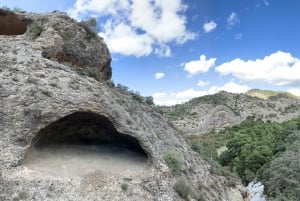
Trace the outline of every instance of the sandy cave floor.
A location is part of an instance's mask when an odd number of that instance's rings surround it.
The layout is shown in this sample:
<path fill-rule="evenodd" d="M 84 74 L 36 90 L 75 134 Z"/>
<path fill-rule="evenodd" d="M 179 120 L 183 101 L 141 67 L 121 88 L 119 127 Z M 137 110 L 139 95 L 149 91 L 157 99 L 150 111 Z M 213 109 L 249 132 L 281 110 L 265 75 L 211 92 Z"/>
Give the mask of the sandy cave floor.
<path fill-rule="evenodd" d="M 104 173 L 115 174 L 121 174 L 125 172 L 130 172 L 132 173 L 141 171 L 146 169 L 148 165 L 147 157 L 141 154 L 116 145 L 106 144 L 100 146 L 98 145 L 86 145 L 80 144 L 76 145 L 68 144 L 54 144 L 41 148 L 37 149 L 33 147 L 30 148 L 26 155 L 24 162 L 24 166 L 30 170 L 42 173 L 40 174 L 57 177 L 81 177 L 95 171 L 100 171 Z"/>

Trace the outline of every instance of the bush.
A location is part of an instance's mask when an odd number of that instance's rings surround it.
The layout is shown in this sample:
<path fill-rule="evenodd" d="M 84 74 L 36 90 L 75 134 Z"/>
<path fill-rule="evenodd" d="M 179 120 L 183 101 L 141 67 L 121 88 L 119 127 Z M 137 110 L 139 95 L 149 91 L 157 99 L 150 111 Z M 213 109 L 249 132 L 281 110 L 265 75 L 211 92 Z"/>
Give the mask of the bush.
<path fill-rule="evenodd" d="M 93 39 L 97 37 L 97 34 L 96 33 L 90 25 L 86 22 L 80 22 L 79 25 L 85 30 L 86 34 L 85 39 L 89 42 Z"/>
<path fill-rule="evenodd" d="M 186 179 L 187 178 L 181 177 L 176 181 L 174 188 L 175 190 L 183 199 L 188 200 L 189 200 L 189 198 L 192 194 L 192 188 L 191 186 Z"/>
<path fill-rule="evenodd" d="M 121 186 L 122 191 L 127 191 L 128 189 L 128 184 L 126 183 L 122 183 Z"/>
<path fill-rule="evenodd" d="M 29 31 L 28 30 L 28 34 L 32 39 L 36 39 L 42 32 L 43 31 L 43 27 L 35 23 L 31 25 Z"/>
<path fill-rule="evenodd" d="M 175 151 L 170 150 L 166 150 L 164 153 L 163 157 L 167 164 L 169 168 L 170 168 L 172 172 L 178 172 L 180 171 L 182 167 L 184 162 L 184 158 L 182 154 L 182 153 Z"/>

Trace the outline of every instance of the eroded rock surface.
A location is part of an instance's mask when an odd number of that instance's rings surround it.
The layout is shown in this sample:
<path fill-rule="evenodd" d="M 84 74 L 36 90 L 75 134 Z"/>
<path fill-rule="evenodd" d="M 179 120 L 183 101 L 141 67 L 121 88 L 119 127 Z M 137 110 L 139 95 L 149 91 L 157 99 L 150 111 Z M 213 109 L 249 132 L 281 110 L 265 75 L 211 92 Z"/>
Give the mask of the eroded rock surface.
<path fill-rule="evenodd" d="M 87 23 L 81 22 L 79 23 L 68 17 L 65 13 L 55 12 L 44 14 L 38 14 L 22 12 L 15 12 L 0 10 L 0 35 L 6 36 L 17 35 L 22 35 L 21 40 L 30 42 L 31 46 L 31 50 L 37 53 L 42 57 L 52 60 L 75 67 L 79 71 L 92 77 L 99 81 L 109 80 L 112 74 L 110 65 L 111 57 L 108 49 L 102 38 L 97 35 Z"/>
<path fill-rule="evenodd" d="M 40 15 L 29 13 L 15 12 L 20 19 L 30 19 L 33 23 L 37 23 L 42 27 L 42 31 L 33 37 L 32 22 L 28 27 L 26 33 L 22 35 L 0 35 L 0 190 L 0 200 L 85 200 L 176 200 L 183 200 L 174 189 L 174 184 L 179 177 L 185 177 L 193 191 L 193 197 L 201 196 L 207 200 L 241 201 L 244 188 L 240 187 L 229 188 L 227 178 L 212 173 L 210 165 L 206 162 L 196 153 L 191 150 L 176 129 L 172 127 L 160 113 L 140 99 L 135 99 L 130 93 L 122 93 L 107 82 L 99 82 L 110 78 L 109 53 L 102 39 L 96 37 L 88 41 L 81 37 L 87 33 L 82 26 L 77 24 L 62 13 L 51 13 Z M 89 145 L 95 139 L 101 142 L 97 146 L 107 141 L 115 142 L 123 136 L 130 146 L 138 144 L 147 156 L 146 167 L 135 171 L 119 168 L 117 173 L 94 169 L 83 174 L 64 176 L 52 174 L 47 174 L 38 168 L 33 168 L 23 163 L 40 136 L 44 135 L 46 143 L 50 138 L 52 143 L 69 140 L 68 143 L 79 142 L 88 142 L 84 146 Z M 100 79 L 96 79 L 72 66 L 70 61 L 63 62 L 52 56 L 60 52 L 64 54 L 69 53 L 70 57 L 79 59 L 81 68 L 102 66 L 108 74 Z M 163 156 L 166 151 L 181 153 L 184 159 L 181 167 L 175 172 L 170 171 Z M 68 41 L 64 39 L 67 29 L 75 35 Z M 61 121 L 72 115 L 76 117 L 68 121 Z M 64 51 L 74 44 L 73 52 Z M 84 125 L 79 124 L 83 121 L 88 123 Z M 88 118 L 83 118 L 84 114 L 88 114 Z M 101 152 L 98 146 L 96 153 Z M 79 157 L 84 152 L 78 152 Z M 89 162 L 84 166 L 89 168 Z M 81 56 L 87 60 L 80 60 Z M 76 42 L 82 40 L 82 44 Z M 109 137 L 113 135 L 119 138 Z"/>

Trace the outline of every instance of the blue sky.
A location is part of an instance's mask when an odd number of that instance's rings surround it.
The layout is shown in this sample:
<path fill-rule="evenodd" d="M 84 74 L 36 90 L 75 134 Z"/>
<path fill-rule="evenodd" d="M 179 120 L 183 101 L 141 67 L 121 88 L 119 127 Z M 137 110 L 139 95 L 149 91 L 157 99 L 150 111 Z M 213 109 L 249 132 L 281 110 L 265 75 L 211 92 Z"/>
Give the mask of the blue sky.
<path fill-rule="evenodd" d="M 66 12 L 72 17 L 78 20 L 85 20 L 92 16 L 98 18 L 97 30 L 107 43 L 112 55 L 113 81 L 127 86 L 134 91 L 138 91 L 145 96 L 153 96 L 156 103 L 169 105 L 186 101 L 191 98 L 198 96 L 215 93 L 221 90 L 232 92 L 241 93 L 253 88 L 287 91 L 300 96 L 300 11 L 300 0 L 291 0 L 287 1 L 277 0 L 65 0 L 42 1 L 38 0 L 0 0 L 0 5 L 35 12 L 47 12 L 55 10 L 60 10 Z"/>

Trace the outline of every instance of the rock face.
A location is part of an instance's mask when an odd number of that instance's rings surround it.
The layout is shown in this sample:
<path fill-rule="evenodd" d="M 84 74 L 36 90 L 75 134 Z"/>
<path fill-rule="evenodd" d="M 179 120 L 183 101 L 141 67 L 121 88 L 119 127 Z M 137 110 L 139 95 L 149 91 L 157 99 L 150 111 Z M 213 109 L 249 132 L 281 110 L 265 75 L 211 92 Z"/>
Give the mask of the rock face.
<path fill-rule="evenodd" d="M 111 74 L 109 53 L 103 41 L 88 30 L 65 15 L 57 12 L 40 15 L 21 12 L 9 13 L 26 24 L 26 33 L 8 31 L 9 35 L 0 35 L 0 190 L 0 200 L 135 200 L 183 200 L 175 190 L 174 186 L 179 177 L 185 179 L 193 193 L 187 194 L 186 199 L 194 199 L 239 201 L 243 200 L 244 188 L 240 187 L 230 187 L 226 178 L 211 171 L 212 167 L 197 154 L 191 150 L 176 129 L 172 127 L 160 113 L 140 99 L 135 98 L 132 94 L 120 91 L 107 82 L 98 82 L 109 79 Z M 30 150 L 46 149 L 49 144 L 57 145 L 61 143 L 66 143 L 74 149 L 78 145 L 87 147 L 91 150 L 97 149 L 103 145 L 110 146 L 124 146 L 123 150 L 129 149 L 145 155 L 147 162 L 145 169 L 137 171 L 125 170 L 112 173 L 110 169 L 104 170 L 92 170 L 88 173 L 69 176 L 49 173 L 40 169 L 34 169 L 24 163 L 27 157 L 36 157 L 35 152 L 31 154 Z M 181 160 L 178 164 L 178 158 L 172 157 L 168 164 L 165 160 L 166 152 L 179 154 Z M 84 164 L 88 172 L 92 160 Z M 96 73 L 90 75 L 87 69 L 96 69 Z M 69 158 L 62 158 L 61 169 Z M 180 189 L 182 198 L 185 189 L 183 184 Z M 48 163 L 44 165 L 48 168 L 56 164 Z M 1 11 L 0 20 L 7 11 Z M 83 157 L 80 152 L 76 153 L 77 158 Z M 83 164 L 77 164 L 74 169 L 78 168 Z M 58 158 L 63 153 L 56 152 Z M 172 168 L 172 160 L 176 162 Z M 175 166 L 177 171 L 171 171 Z"/>
<path fill-rule="evenodd" d="M 300 99 L 283 94 L 279 94 L 266 99 L 262 99 L 257 97 L 253 97 L 243 94 L 234 94 L 223 91 L 216 94 L 196 98 L 186 103 L 168 107 L 162 107 L 160 108 L 168 119 L 181 131 L 186 134 L 195 134 L 204 133 L 213 129 L 218 130 L 225 128 L 225 127 L 239 124 L 249 116 L 253 116 L 256 118 L 260 118 L 265 121 L 270 120 L 280 122 L 298 117 L 300 114 Z"/>
<path fill-rule="evenodd" d="M 110 80 L 112 74 L 110 65 L 111 57 L 108 49 L 102 38 L 98 37 L 89 25 L 83 22 L 79 23 L 68 17 L 63 13 L 56 12 L 40 15 L 31 13 L 19 12 L 13 12 L 1 10 L 0 13 L 0 35 L 22 35 L 21 40 L 30 42 L 34 51 L 39 53 L 42 57 L 72 66 L 78 70 L 100 81 Z"/>

